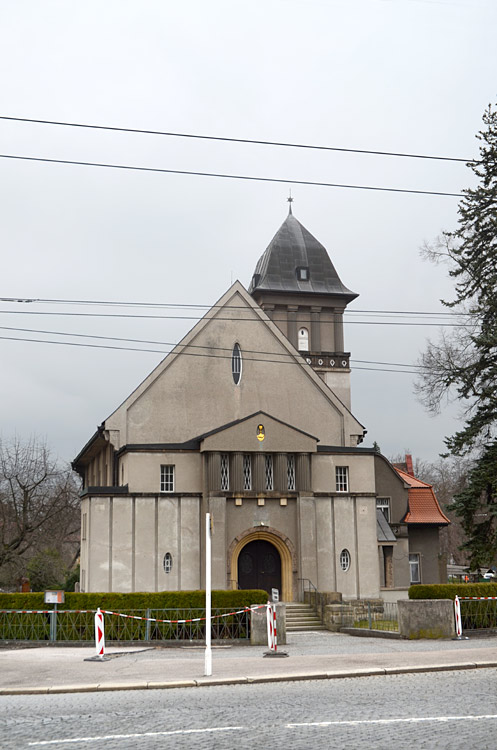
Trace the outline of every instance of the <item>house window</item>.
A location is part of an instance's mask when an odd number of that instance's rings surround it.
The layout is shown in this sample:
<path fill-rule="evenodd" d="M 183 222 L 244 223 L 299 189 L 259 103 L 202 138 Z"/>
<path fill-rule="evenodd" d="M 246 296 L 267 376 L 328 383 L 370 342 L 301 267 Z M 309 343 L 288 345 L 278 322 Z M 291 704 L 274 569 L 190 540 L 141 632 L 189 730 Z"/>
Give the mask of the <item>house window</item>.
<path fill-rule="evenodd" d="M 376 508 L 382 511 L 388 523 L 390 523 L 390 516 L 391 518 L 390 510 L 390 498 L 381 497 L 377 497 L 376 502 Z"/>
<path fill-rule="evenodd" d="M 243 490 L 251 490 L 252 488 L 251 458 L 251 454 L 243 454 Z"/>
<path fill-rule="evenodd" d="M 173 562 L 171 553 L 167 552 L 164 557 L 163 561 L 163 565 L 164 571 L 167 574 L 171 573 L 172 567 Z"/>
<path fill-rule="evenodd" d="M 82 541 L 85 541 L 87 537 L 87 513 L 83 513 L 82 520 Z"/>
<path fill-rule="evenodd" d="M 239 344 L 235 343 L 232 353 L 232 375 L 235 385 L 239 385 L 241 380 L 242 370 L 242 363 L 241 350 Z"/>
<path fill-rule="evenodd" d="M 298 280 L 309 280 L 309 268 L 307 267 L 297 267 L 296 271 L 296 275 Z"/>
<path fill-rule="evenodd" d="M 174 485 L 175 465 L 161 465 L 161 475 L 160 492 L 174 492 Z"/>
<path fill-rule="evenodd" d="M 229 454 L 221 454 L 221 491 L 228 491 L 230 483 L 229 474 Z"/>
<path fill-rule="evenodd" d="M 349 492 L 349 487 L 348 466 L 337 466 L 335 470 L 336 476 L 336 492 Z"/>
<path fill-rule="evenodd" d="M 350 554 L 348 550 L 347 549 L 343 549 L 340 554 L 339 563 L 340 561 L 340 567 L 343 572 L 347 572 L 349 570 L 350 566 Z"/>
<path fill-rule="evenodd" d="M 265 454 L 265 491 L 272 491 L 274 486 L 273 477 L 273 456 L 269 454 Z"/>
<path fill-rule="evenodd" d="M 410 578 L 410 584 L 420 583 L 420 555 L 416 553 L 414 554 L 409 554 Z"/>
<path fill-rule="evenodd" d="M 298 351 L 309 351 L 309 333 L 307 328 L 303 327 L 298 330 Z"/>
<path fill-rule="evenodd" d="M 85 569 L 81 569 L 80 582 L 80 591 L 84 593 L 86 589 L 86 573 Z"/>
<path fill-rule="evenodd" d="M 295 481 L 295 456 L 292 454 L 287 454 L 287 490 L 296 490 Z"/>

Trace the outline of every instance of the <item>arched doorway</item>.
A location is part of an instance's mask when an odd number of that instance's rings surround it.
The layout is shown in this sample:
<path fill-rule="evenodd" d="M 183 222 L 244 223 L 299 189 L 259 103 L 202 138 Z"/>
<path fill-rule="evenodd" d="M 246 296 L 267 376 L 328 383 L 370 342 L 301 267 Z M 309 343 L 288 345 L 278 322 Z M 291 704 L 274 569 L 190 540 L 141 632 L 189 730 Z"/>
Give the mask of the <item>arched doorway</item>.
<path fill-rule="evenodd" d="M 238 584 L 241 589 L 263 589 L 271 596 L 271 589 L 275 588 L 281 593 L 282 584 L 281 569 L 281 558 L 278 549 L 269 541 L 262 539 L 256 539 L 245 545 L 238 556 Z"/>

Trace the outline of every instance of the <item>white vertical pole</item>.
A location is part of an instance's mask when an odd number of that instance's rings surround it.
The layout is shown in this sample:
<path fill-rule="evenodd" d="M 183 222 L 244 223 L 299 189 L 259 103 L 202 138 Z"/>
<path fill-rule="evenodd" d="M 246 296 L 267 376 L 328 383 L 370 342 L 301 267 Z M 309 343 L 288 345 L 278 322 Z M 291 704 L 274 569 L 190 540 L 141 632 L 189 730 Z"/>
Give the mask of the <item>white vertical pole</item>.
<path fill-rule="evenodd" d="M 205 667 L 204 672 L 205 676 L 212 676 L 212 660 L 211 637 L 211 613 L 212 609 L 211 604 L 211 520 L 210 513 L 206 513 L 206 574 L 205 578 L 206 594 L 206 639 L 205 662 Z"/>

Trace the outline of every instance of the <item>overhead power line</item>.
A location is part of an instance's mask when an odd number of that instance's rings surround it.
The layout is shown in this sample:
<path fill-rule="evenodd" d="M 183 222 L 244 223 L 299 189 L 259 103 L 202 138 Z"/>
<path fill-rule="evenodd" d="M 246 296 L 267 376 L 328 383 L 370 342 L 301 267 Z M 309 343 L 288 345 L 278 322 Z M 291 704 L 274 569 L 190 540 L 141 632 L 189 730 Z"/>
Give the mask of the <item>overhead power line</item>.
<path fill-rule="evenodd" d="M 167 351 L 155 349 L 145 349 L 137 347 L 130 347 L 106 344 L 97 344 L 77 342 L 61 341 L 20 337 L 4 336 L 0 335 L 0 340 L 8 340 L 20 342 L 48 344 L 54 345 L 126 351 L 153 353 L 164 355 L 171 353 Z M 190 356 L 214 359 L 231 359 L 231 355 L 213 354 L 194 352 L 181 351 L 177 353 L 181 356 Z M 295 359 L 291 360 L 278 360 L 263 358 L 249 357 L 245 361 L 253 362 L 300 365 L 301 363 Z M 413 370 L 404 370 L 388 368 L 366 367 L 354 367 L 350 369 L 367 370 L 378 372 L 391 372 L 411 374 L 418 374 L 418 372 Z"/>
<path fill-rule="evenodd" d="M 144 315 L 117 313 L 99 313 L 65 312 L 13 310 L 0 310 L 0 314 L 13 315 L 27 315 L 73 317 L 100 318 L 133 319 L 179 320 L 196 321 L 201 320 L 203 316 L 170 315 Z M 461 328 L 470 327 L 474 327 L 474 324 L 462 323 L 454 323 L 417 321 L 413 322 L 409 321 L 397 321 L 391 320 L 377 321 L 345 320 L 344 325 L 381 325 L 404 326 L 421 326 L 454 327 Z M 215 320 L 228 321 L 234 321 L 244 323 L 250 323 L 257 322 L 257 318 L 247 318 L 230 316 L 226 317 L 216 315 Z M 298 322 L 305 323 L 312 323 L 311 319 L 301 318 Z M 250 308 L 246 308 L 248 312 Z"/>
<path fill-rule="evenodd" d="M 144 172 L 206 177 L 286 184 L 295 185 L 293 184 L 312 186 L 385 192 L 453 197 L 462 198 L 465 194 L 440 191 L 396 188 L 350 184 L 334 183 L 320 181 L 302 180 L 221 173 L 187 170 L 183 170 L 116 164 L 50 158 L 8 154 L 0 154 L 0 158 L 54 164 L 62 164 Z"/>
<path fill-rule="evenodd" d="M 48 330 L 21 328 L 6 326 L 0 326 L 0 330 L 22 333 L 32 333 L 67 337 L 145 344 L 171 347 L 168 351 L 158 350 L 136 350 L 140 351 L 149 351 L 169 354 L 173 352 L 177 354 L 198 352 L 183 352 L 183 350 L 200 349 L 207 355 L 212 350 L 219 352 L 225 352 L 224 358 L 232 358 L 232 348 L 212 345 L 188 344 L 177 344 L 169 342 L 121 337 Z M 295 355 L 289 352 L 273 352 L 243 349 L 244 355 L 253 355 L 285 357 L 285 360 L 261 360 L 264 361 L 275 361 L 283 363 L 295 363 Z M 418 365 L 353 359 L 352 361 L 361 364 L 368 364 L 407 368 L 414 368 L 422 370 L 429 369 L 424 366 Z M 181 351 L 174 352 L 174 349 L 181 345 Z M 29 342 L 34 339 L 24 339 Z M 299 352 L 303 357 L 305 352 Z"/>
<path fill-rule="evenodd" d="M 319 150 L 350 153 L 398 157 L 467 163 L 476 163 L 475 160 L 444 156 L 362 149 L 318 145 L 288 142 L 218 136 L 144 129 L 119 127 L 80 123 L 5 116 L 0 116 L 0 120 L 3 120 L 77 128 L 140 134 L 165 136 L 179 138 L 260 145 L 302 149 Z"/>
<path fill-rule="evenodd" d="M 204 310 L 227 308 L 231 310 L 238 309 L 248 309 L 246 305 L 233 305 L 186 303 L 149 302 L 129 301 L 91 300 L 48 298 L 32 298 L 15 296 L 13 297 L 0 297 L 0 302 L 8 302 L 24 304 L 62 304 L 67 305 L 133 307 Z M 477 315 L 476 313 L 466 312 L 457 312 L 453 310 L 436 312 L 430 311 L 395 310 L 367 310 L 347 308 L 344 313 L 349 314 L 388 315 L 441 317 L 446 316 L 452 317 Z"/>

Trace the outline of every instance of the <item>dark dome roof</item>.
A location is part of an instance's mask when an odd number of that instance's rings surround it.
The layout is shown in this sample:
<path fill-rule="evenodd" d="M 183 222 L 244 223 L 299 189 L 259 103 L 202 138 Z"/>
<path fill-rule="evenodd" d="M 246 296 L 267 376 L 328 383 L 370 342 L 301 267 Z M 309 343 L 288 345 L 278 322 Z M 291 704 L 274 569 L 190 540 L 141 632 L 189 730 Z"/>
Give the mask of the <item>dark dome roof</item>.
<path fill-rule="evenodd" d="M 349 302 L 359 296 L 343 285 L 324 247 L 290 212 L 286 219 L 259 260 L 249 287 L 249 292 L 262 291 L 301 292 L 338 295 Z M 298 269 L 308 269 L 307 273 L 303 273 Z"/>

